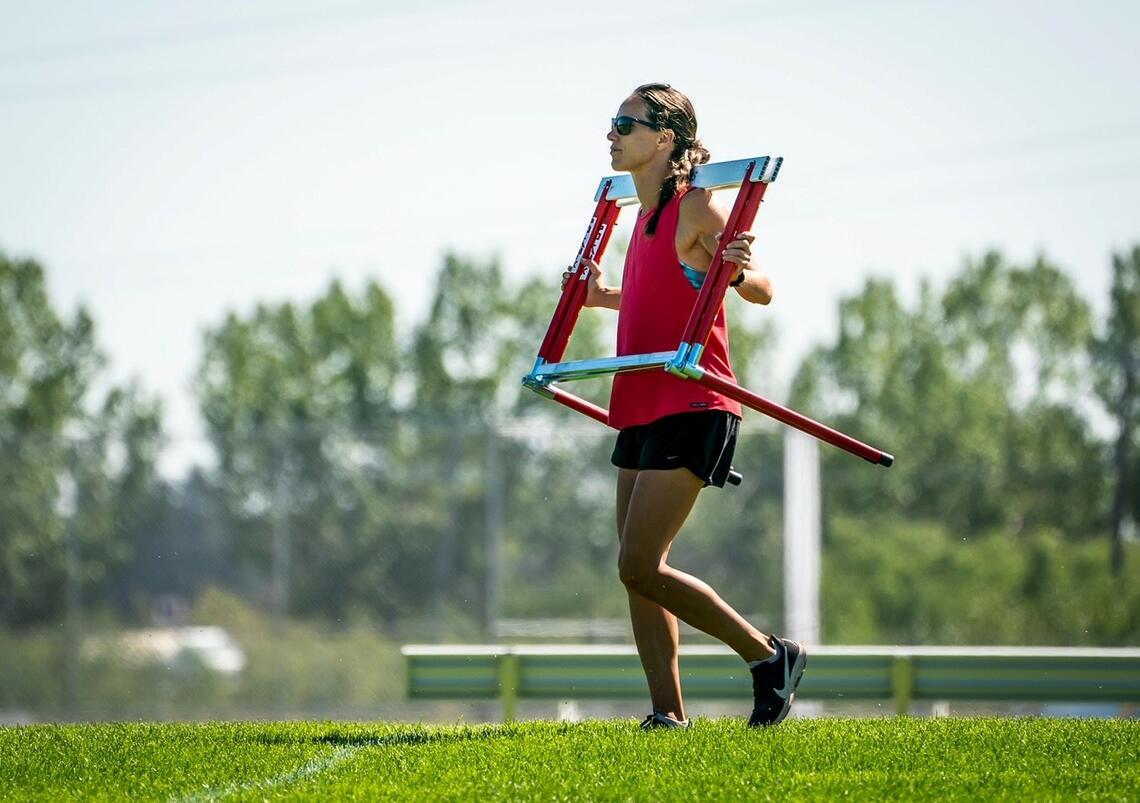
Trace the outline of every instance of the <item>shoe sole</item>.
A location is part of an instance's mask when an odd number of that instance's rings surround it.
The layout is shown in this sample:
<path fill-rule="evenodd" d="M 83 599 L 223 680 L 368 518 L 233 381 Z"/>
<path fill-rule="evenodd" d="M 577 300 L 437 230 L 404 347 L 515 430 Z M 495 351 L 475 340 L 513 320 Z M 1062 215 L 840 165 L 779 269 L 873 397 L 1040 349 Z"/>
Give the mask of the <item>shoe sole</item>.
<path fill-rule="evenodd" d="M 639 726 L 641 730 L 645 731 L 674 729 L 686 729 L 691 727 L 691 721 L 687 721 L 683 724 L 673 724 L 657 723 L 653 725 L 645 726 Z"/>

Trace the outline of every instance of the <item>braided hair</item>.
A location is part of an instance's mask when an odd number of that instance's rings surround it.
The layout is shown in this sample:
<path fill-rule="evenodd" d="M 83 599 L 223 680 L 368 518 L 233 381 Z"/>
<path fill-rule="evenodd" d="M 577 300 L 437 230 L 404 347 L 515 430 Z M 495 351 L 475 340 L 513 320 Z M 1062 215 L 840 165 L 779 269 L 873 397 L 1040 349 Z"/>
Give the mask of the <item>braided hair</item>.
<path fill-rule="evenodd" d="M 647 235 L 653 234 L 664 207 L 678 192 L 685 185 L 692 181 L 697 167 L 709 161 L 710 154 L 697 137 L 697 121 L 692 103 L 683 93 L 667 84 L 649 83 L 638 87 L 633 94 L 645 103 L 648 120 L 659 128 L 672 130 L 675 134 L 673 151 L 670 155 L 670 172 L 662 184 L 656 208 L 645 229 Z"/>

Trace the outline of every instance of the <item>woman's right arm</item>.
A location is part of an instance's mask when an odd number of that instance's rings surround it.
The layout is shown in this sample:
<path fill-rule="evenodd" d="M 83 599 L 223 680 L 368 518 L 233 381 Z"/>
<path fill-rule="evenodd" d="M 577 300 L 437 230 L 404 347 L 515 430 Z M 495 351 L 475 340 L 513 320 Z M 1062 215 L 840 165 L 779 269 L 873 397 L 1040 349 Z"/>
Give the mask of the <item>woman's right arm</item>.
<path fill-rule="evenodd" d="M 603 284 L 600 267 L 594 261 L 584 257 L 580 263 L 582 268 L 586 269 L 589 273 L 587 293 L 583 306 L 590 307 L 598 307 L 616 310 L 620 309 L 621 293 L 621 287 L 610 287 Z M 566 283 L 570 278 L 569 270 L 563 273 L 562 287 L 565 287 Z"/>

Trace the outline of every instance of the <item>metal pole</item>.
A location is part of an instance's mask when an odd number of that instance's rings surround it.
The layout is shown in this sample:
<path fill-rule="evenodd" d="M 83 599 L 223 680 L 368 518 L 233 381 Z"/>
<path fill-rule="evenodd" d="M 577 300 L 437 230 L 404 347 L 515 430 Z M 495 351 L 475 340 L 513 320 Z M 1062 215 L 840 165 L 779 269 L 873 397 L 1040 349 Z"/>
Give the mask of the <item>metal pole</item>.
<path fill-rule="evenodd" d="M 811 644 L 819 644 L 821 636 L 820 610 L 821 534 L 821 495 L 819 441 L 794 429 L 787 429 L 784 441 L 784 504 L 785 628 L 790 637 Z"/>
<path fill-rule="evenodd" d="M 451 417 L 448 427 L 449 444 L 447 464 L 444 468 L 443 487 L 447 496 L 443 503 L 448 511 L 447 526 L 443 529 L 435 556 L 434 577 L 435 599 L 435 628 L 438 641 L 446 636 L 447 613 L 447 602 L 451 596 L 450 592 L 453 582 L 454 552 L 464 527 L 460 519 L 462 497 L 456 486 L 456 479 L 463 456 L 463 422 L 456 413 Z"/>
<path fill-rule="evenodd" d="M 79 506 L 78 473 L 78 446 L 74 441 L 68 444 L 68 474 L 64 479 L 65 484 L 61 491 L 60 508 L 65 520 L 65 632 L 63 678 L 63 703 L 65 716 L 70 720 L 77 719 L 78 691 L 78 677 L 80 624 L 80 555 L 76 522 Z"/>
<path fill-rule="evenodd" d="M 274 509 L 272 519 L 272 540 L 273 544 L 272 575 L 272 591 L 273 615 L 276 625 L 281 628 L 287 614 L 290 593 L 289 582 L 291 552 L 290 547 L 290 536 L 287 517 L 288 499 L 288 480 L 286 476 L 286 461 L 282 460 L 278 464 L 274 488 Z"/>
<path fill-rule="evenodd" d="M 492 418 L 487 423 L 486 438 L 485 503 L 485 540 L 486 579 L 485 600 L 485 633 L 489 641 L 496 640 L 496 624 L 500 615 L 502 571 L 502 542 L 504 494 L 499 441 L 496 423 Z"/>
<path fill-rule="evenodd" d="M 280 439 L 277 445 L 278 458 L 274 485 L 272 521 L 272 612 L 274 649 L 277 654 L 276 683 L 274 706 L 277 717 L 284 716 L 286 691 L 286 656 L 279 652 L 284 650 L 285 636 L 285 625 L 290 595 L 289 580 L 291 558 L 290 537 L 287 515 L 289 502 L 288 453 Z M 279 433 L 277 437 L 283 439 L 285 433 Z"/>

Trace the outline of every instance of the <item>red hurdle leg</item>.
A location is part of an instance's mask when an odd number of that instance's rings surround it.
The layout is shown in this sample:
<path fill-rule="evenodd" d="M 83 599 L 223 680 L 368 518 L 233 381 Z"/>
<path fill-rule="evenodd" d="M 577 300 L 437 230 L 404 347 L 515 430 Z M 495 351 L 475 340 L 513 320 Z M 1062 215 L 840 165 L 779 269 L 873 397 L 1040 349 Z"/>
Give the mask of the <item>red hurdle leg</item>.
<path fill-rule="evenodd" d="M 792 410 L 742 388 L 733 382 L 705 370 L 699 375 L 690 377 L 718 392 L 764 414 L 873 463 L 889 467 L 895 461 L 893 456 Z"/>
<path fill-rule="evenodd" d="M 562 390 L 554 386 L 548 386 L 544 392 L 550 394 L 551 399 L 578 412 L 582 413 L 605 425 L 609 425 L 608 411 L 586 400 Z"/>
<path fill-rule="evenodd" d="M 577 255 L 570 270 L 571 276 L 563 290 L 553 317 L 538 353 L 539 358 L 548 363 L 555 363 L 561 360 L 586 298 L 589 277 L 587 272 L 581 271 L 581 263 L 584 256 L 599 262 L 608 243 L 620 210 L 615 201 L 607 200 L 603 191 Z"/>
<path fill-rule="evenodd" d="M 682 342 L 692 345 L 704 345 L 709 336 L 722 302 L 735 265 L 724 261 L 723 254 L 726 247 L 740 233 L 749 229 L 752 225 L 767 186 L 764 182 L 754 182 L 750 179 L 756 171 L 764 168 L 754 163 L 747 171 L 724 231 L 701 289 L 695 306 L 682 336 Z"/>

